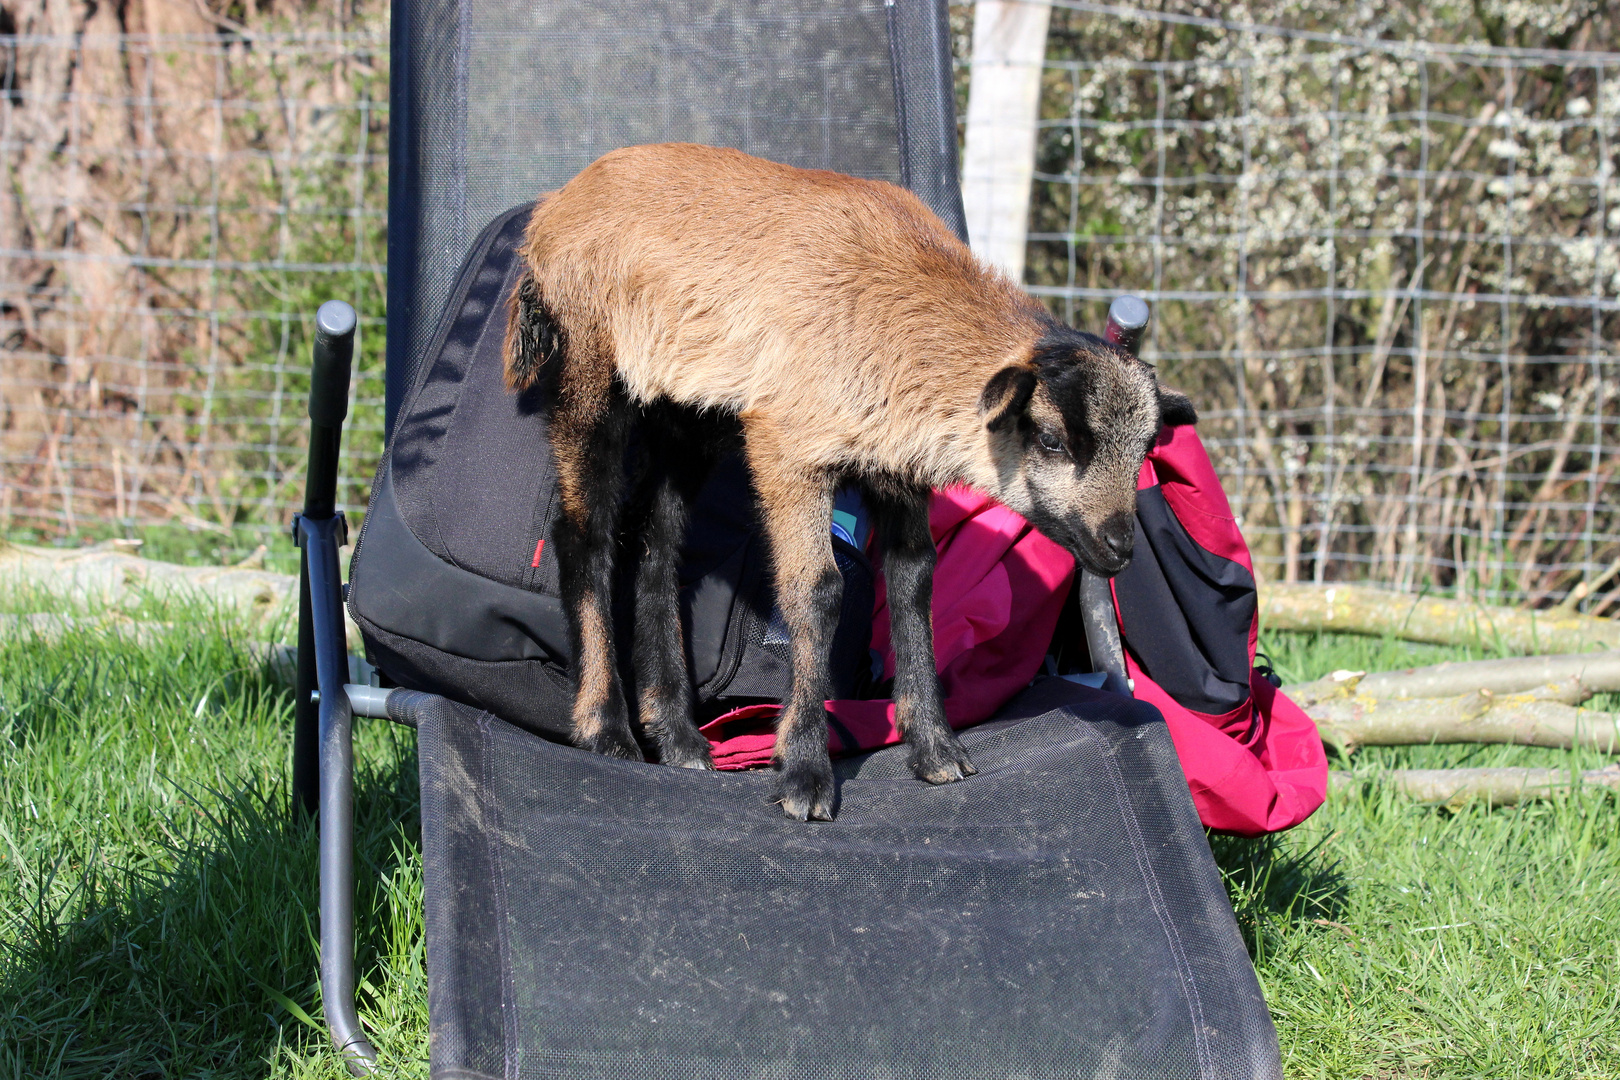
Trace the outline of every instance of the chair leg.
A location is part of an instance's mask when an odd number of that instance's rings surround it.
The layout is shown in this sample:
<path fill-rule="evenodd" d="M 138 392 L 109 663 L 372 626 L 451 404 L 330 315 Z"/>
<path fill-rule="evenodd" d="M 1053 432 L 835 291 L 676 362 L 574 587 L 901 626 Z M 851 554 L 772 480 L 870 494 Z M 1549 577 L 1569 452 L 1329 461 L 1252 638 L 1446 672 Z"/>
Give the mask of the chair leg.
<path fill-rule="evenodd" d="M 294 727 L 291 774 L 292 810 L 295 818 L 311 817 L 317 813 L 319 794 L 319 711 L 314 698 L 318 687 L 315 657 L 315 644 L 308 569 L 301 551 L 294 710 Z M 294 535 L 295 542 L 302 544 L 302 536 Z"/>
<path fill-rule="evenodd" d="M 1130 694 L 1131 686 L 1124 660 L 1123 649 L 1115 614 L 1109 580 L 1079 568 L 1079 606 L 1093 671 L 1104 672 L 1108 677 L 1105 688 L 1115 693 Z"/>
<path fill-rule="evenodd" d="M 1106 674 L 1105 689 L 1122 694 L 1131 694 L 1135 688 L 1129 678 L 1114 608 L 1110 581 L 1079 568 L 1079 606 L 1093 670 Z M 1116 298 L 1110 306 L 1104 335 L 1107 340 L 1135 355 L 1150 317 L 1150 307 L 1140 298 L 1128 295 Z"/>
<path fill-rule="evenodd" d="M 351 305 L 337 300 L 325 302 L 316 313 L 308 413 L 311 421 L 302 518 L 331 519 L 336 513 L 336 497 L 342 429 L 346 416 L 357 316 Z M 317 688 L 308 552 L 306 548 L 300 571 L 300 596 L 294 708 L 295 720 L 292 777 L 293 815 L 315 813 L 318 804 L 319 762 L 319 721 L 312 697 Z M 295 519 L 294 540 L 303 548 L 303 536 Z"/>
<path fill-rule="evenodd" d="M 345 525 L 341 514 L 324 519 L 299 518 L 299 529 L 309 572 L 319 717 L 319 768 L 320 968 L 323 1004 L 331 1039 L 353 1076 L 367 1075 L 375 1068 L 377 1053 L 361 1029 L 356 1007 L 353 835 L 353 780 L 352 709 L 344 688 L 348 673 L 339 583 L 338 546 Z"/>
<path fill-rule="evenodd" d="M 320 974 L 324 1009 L 331 1038 L 351 1074 L 361 1077 L 374 1071 L 377 1054 L 360 1027 L 356 1006 L 353 838 L 353 782 L 352 709 L 344 688 L 348 675 L 338 550 L 347 537 L 347 522 L 335 506 L 342 424 L 346 415 L 356 316 L 349 304 L 330 300 L 317 311 L 309 406 L 310 446 L 303 512 L 295 520 L 295 533 L 302 554 L 297 695 L 293 774 L 295 811 L 310 808 L 312 794 L 319 819 L 320 932 Z"/>

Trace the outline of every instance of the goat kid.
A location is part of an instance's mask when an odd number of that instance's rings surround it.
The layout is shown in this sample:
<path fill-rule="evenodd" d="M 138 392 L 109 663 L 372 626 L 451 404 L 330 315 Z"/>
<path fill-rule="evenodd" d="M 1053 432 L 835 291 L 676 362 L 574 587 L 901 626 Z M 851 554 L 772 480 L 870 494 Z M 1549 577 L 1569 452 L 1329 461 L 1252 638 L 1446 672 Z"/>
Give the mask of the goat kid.
<path fill-rule="evenodd" d="M 739 424 L 774 564 L 778 602 L 790 636 L 791 688 L 776 741 L 777 800 L 790 818 L 830 820 L 836 807 L 825 712 L 828 654 L 840 608 L 841 580 L 829 541 L 833 491 L 846 482 L 861 485 L 881 542 L 896 658 L 893 697 L 915 775 L 933 784 L 951 782 L 977 771 L 945 719 L 934 661 L 930 606 L 934 555 L 927 512 L 930 489 L 965 483 L 1002 501 L 1100 576 L 1118 573 L 1132 554 L 1137 473 L 1163 422 L 1192 422 L 1192 405 L 1157 384 L 1152 369 L 1121 349 L 1059 323 L 1005 276 L 983 265 L 917 197 L 894 185 L 770 163 L 733 150 L 670 143 L 608 153 L 535 207 L 521 252 L 527 268 L 511 300 L 505 359 L 508 386 L 530 387 L 546 368 L 557 383 L 548 423 L 561 496 L 553 537 L 574 654 L 573 740 L 583 748 L 640 760 L 616 664 L 610 597 L 627 436 L 639 424 L 654 471 L 639 517 L 644 554 L 636 576 L 633 660 L 641 725 L 665 764 L 711 769 L 709 746 L 694 724 L 677 604 L 676 562 L 689 504 L 714 460 L 716 418 Z"/>

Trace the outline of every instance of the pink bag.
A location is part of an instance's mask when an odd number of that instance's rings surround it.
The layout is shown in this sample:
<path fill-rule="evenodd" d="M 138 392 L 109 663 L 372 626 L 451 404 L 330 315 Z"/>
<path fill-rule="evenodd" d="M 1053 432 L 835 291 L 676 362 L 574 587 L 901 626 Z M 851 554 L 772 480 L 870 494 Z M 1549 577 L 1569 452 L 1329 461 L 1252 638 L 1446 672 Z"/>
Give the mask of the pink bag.
<path fill-rule="evenodd" d="M 1257 597 L 1250 554 L 1207 454 L 1193 426 L 1166 428 L 1144 464 L 1138 486 L 1138 537 L 1132 564 L 1111 582 L 1134 696 L 1155 705 L 1163 712 L 1203 824 L 1212 828 L 1250 836 L 1289 828 L 1306 819 L 1326 798 L 1327 758 L 1314 722 L 1254 668 L 1259 625 Z"/>

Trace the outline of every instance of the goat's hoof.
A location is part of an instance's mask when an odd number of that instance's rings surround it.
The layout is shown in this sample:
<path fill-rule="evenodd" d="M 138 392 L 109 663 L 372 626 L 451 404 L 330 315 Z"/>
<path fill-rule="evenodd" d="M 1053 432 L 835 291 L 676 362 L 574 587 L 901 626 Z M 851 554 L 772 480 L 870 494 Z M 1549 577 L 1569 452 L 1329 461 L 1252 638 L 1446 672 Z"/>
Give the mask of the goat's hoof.
<path fill-rule="evenodd" d="M 699 738 L 695 743 L 684 740 L 674 743 L 660 745 L 660 762 L 665 765 L 682 768 L 711 771 L 715 769 L 708 740 Z"/>
<path fill-rule="evenodd" d="M 911 762 L 914 773 L 921 780 L 937 785 L 959 781 L 978 772 L 967 752 L 952 732 L 947 739 L 942 739 L 917 749 Z"/>
<path fill-rule="evenodd" d="M 576 740 L 576 745 L 583 749 L 609 757 L 641 762 L 645 760 L 643 753 L 633 737 L 627 730 L 622 732 L 604 729 L 593 736 Z"/>
<path fill-rule="evenodd" d="M 788 818 L 800 821 L 816 820 L 831 821 L 834 816 L 835 783 L 830 761 L 800 762 L 782 766 L 774 800 Z"/>

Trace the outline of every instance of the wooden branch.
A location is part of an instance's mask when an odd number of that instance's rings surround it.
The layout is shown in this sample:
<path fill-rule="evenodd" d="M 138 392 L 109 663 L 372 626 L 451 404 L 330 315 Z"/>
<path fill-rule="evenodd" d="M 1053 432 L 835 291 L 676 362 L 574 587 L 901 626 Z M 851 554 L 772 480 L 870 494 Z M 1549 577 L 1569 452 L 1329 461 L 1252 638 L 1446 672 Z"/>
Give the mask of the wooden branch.
<path fill-rule="evenodd" d="M 0 542 L 0 579 L 35 587 L 82 602 L 119 604 L 143 592 L 157 598 L 204 597 L 238 607 L 257 619 L 287 610 L 297 597 L 297 576 L 244 567 L 185 566 L 142 558 L 130 552 L 136 545 L 114 541 L 76 549 L 47 549 Z"/>
<path fill-rule="evenodd" d="M 1568 692 L 1565 685 L 1554 684 L 1544 690 L 1515 694 L 1494 694 L 1485 690 L 1453 697 L 1382 700 L 1359 694 L 1317 701 L 1304 708 L 1316 723 L 1325 742 L 1347 754 L 1359 745 L 1420 745 L 1434 743 L 1493 743 L 1561 748 L 1582 747 L 1608 753 L 1620 752 L 1620 715 L 1583 709 L 1557 699 Z"/>
<path fill-rule="evenodd" d="M 1269 630 L 1336 631 L 1440 644 L 1492 646 L 1519 653 L 1574 652 L 1599 648 L 1620 648 L 1620 621 L 1552 611 L 1527 611 L 1466 601 L 1404 595 L 1364 586 L 1266 583 L 1260 593 L 1261 625 Z"/>
<path fill-rule="evenodd" d="M 75 631 L 99 632 L 126 639 L 138 645 L 146 645 L 174 628 L 172 623 L 139 622 L 115 613 L 101 616 L 83 617 L 53 613 L 32 613 L 28 614 L 0 614 L 0 640 L 10 637 L 34 637 L 52 645 Z"/>
<path fill-rule="evenodd" d="M 1484 799 L 1493 805 L 1510 805 L 1523 801 L 1548 798 L 1557 793 L 1572 790 L 1574 778 L 1569 770 L 1526 768 L 1476 768 L 1472 769 L 1401 769 L 1369 774 L 1417 800 L 1457 808 L 1471 800 Z M 1580 785 L 1620 790 L 1620 766 L 1613 765 L 1601 770 L 1590 770 L 1578 774 Z M 1365 777 L 1353 773 L 1335 771 L 1329 774 L 1332 788 L 1338 790 L 1352 787 Z"/>
<path fill-rule="evenodd" d="M 49 549 L 0 542 L 0 588 L 32 588 L 80 604 L 122 607 L 146 595 L 161 601 L 194 599 L 237 609 L 256 630 L 275 619 L 294 614 L 298 593 L 298 576 L 260 570 L 263 554 L 257 552 L 242 565 L 227 567 L 186 566 L 138 557 L 130 552 L 139 545 L 117 540 L 78 549 Z M 361 649 L 359 632 L 345 609 L 346 635 L 351 649 Z M 29 615 L 20 617 L 37 631 L 45 625 L 37 621 L 58 617 Z M 0 629 L 21 630 L 27 627 L 21 622 Z"/>
<path fill-rule="evenodd" d="M 1341 671 L 1310 683 L 1296 684 L 1283 688 L 1291 699 L 1303 705 L 1360 695 L 1378 699 L 1448 697 L 1483 690 L 1500 695 L 1537 691 L 1542 698 L 1580 705 L 1594 693 L 1620 691 L 1620 651 L 1599 652 L 1468 662 L 1449 662 L 1426 667 L 1371 673 Z"/>

